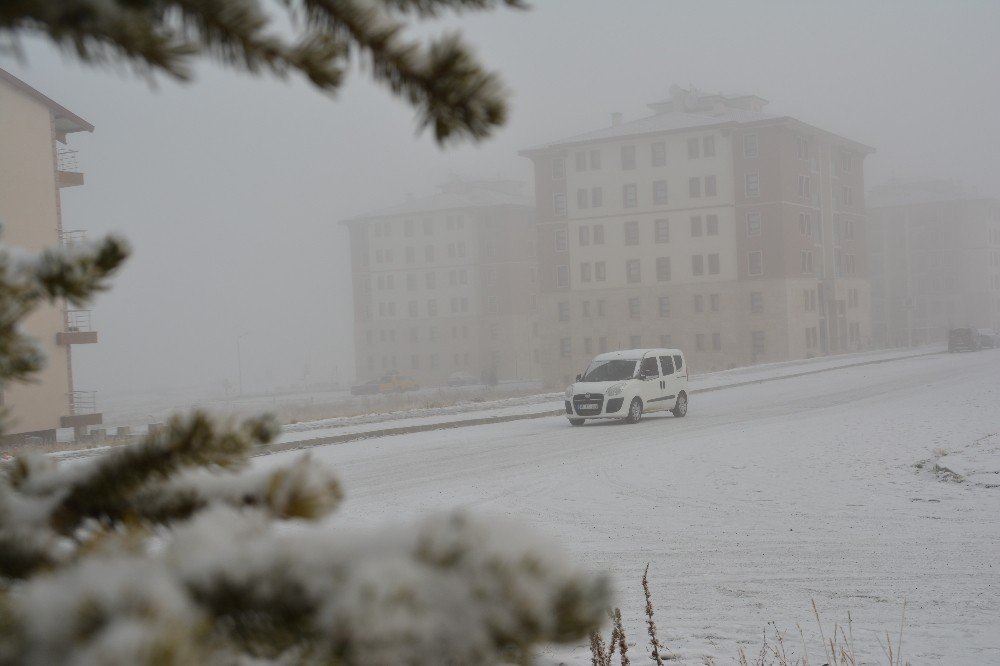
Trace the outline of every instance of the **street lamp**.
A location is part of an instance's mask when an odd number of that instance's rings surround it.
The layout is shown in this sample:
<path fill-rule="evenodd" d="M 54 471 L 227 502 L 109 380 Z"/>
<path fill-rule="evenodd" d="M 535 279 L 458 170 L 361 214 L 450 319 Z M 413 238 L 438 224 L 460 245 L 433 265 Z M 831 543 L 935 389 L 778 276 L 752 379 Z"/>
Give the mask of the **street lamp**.
<path fill-rule="evenodd" d="M 236 341 L 236 345 L 238 365 L 238 392 L 241 397 L 243 394 L 242 372 L 241 349 L 240 342 L 249 333 L 245 332 L 237 336 Z"/>

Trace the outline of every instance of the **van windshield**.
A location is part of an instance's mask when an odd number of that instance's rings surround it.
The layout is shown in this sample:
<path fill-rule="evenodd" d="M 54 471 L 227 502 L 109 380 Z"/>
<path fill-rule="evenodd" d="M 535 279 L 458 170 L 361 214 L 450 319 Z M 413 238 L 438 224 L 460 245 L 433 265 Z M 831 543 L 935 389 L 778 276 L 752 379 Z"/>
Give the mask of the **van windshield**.
<path fill-rule="evenodd" d="M 596 382 L 619 381 L 633 378 L 638 360 L 630 360 L 614 359 L 612 360 L 597 360 L 593 361 L 583 376 L 581 381 L 586 382 Z"/>

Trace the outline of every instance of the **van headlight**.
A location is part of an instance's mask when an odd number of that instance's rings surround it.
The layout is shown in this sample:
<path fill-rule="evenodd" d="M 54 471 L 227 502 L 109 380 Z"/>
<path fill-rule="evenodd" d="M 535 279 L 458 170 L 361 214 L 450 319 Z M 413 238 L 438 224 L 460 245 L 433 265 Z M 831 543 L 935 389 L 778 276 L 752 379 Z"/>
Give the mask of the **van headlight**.
<path fill-rule="evenodd" d="M 573 387 L 572 385 L 566 388 L 565 395 L 566 400 L 571 401 L 573 397 L 574 393 L 573 392 Z"/>
<path fill-rule="evenodd" d="M 626 383 L 622 382 L 617 384 L 613 385 L 606 390 L 606 397 L 614 397 L 622 394 L 626 386 Z"/>

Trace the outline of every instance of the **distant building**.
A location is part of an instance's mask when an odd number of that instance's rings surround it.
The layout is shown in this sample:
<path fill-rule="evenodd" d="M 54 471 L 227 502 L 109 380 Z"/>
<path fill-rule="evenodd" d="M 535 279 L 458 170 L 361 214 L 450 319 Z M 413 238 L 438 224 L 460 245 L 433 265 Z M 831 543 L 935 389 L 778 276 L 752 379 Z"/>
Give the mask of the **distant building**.
<path fill-rule="evenodd" d="M 673 87 L 669 98 L 650 105 L 653 115 L 626 124 L 614 113 L 611 126 L 522 151 L 534 163 L 539 242 L 543 376 L 550 385 L 562 383 L 581 370 L 594 354 L 607 350 L 659 346 L 684 348 L 693 369 L 702 371 L 858 349 L 870 342 L 870 310 L 866 264 L 863 161 L 873 148 L 789 117 L 765 113 L 766 99 L 705 93 Z"/>
<path fill-rule="evenodd" d="M 494 376 L 499 380 L 528 379 L 540 377 L 537 332 L 534 320 L 537 296 L 534 207 L 522 183 L 507 181 L 455 181 L 442 187 L 440 193 L 344 221 L 350 233 L 355 326 L 356 369 L 359 380 L 377 378 L 392 370 L 411 375 L 424 385 L 443 384 L 453 372 L 477 377 Z"/>
<path fill-rule="evenodd" d="M 1000 200 L 969 193 L 956 183 L 947 181 L 894 181 L 870 190 L 868 194 L 872 295 L 873 338 L 878 346 L 906 346 L 945 341 L 949 327 L 1000 328 Z"/>
<path fill-rule="evenodd" d="M 64 229 L 60 203 L 61 188 L 83 185 L 83 176 L 77 165 L 75 152 L 66 147 L 68 134 L 95 129 L 89 123 L 4 70 L 0 69 L 0 222 L 3 228 L 0 243 L 34 252 L 59 245 L 70 246 L 83 240 L 84 231 Z M 2 402 L 11 414 L 6 433 L 8 437 L 54 439 L 58 427 L 84 427 L 101 423 L 93 392 L 75 390 L 72 368 L 72 345 L 97 342 L 97 333 L 92 327 L 89 310 L 69 310 L 63 305 L 42 307 L 25 321 L 24 328 L 36 340 L 47 359 L 46 367 L 36 376 L 37 381 L 27 384 L 11 384 L 3 387 Z"/>

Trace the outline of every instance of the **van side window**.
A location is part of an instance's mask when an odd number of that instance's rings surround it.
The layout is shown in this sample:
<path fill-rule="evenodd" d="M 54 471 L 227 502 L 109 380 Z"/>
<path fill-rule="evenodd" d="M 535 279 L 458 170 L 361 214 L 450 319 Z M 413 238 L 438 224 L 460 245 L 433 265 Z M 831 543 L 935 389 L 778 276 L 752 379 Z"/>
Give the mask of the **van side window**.
<path fill-rule="evenodd" d="M 659 371 L 656 357 L 647 357 L 642 360 L 640 371 L 640 377 L 648 376 L 659 377 Z"/>
<path fill-rule="evenodd" d="M 659 356 L 662 374 L 665 376 L 675 374 L 674 365 L 671 356 Z"/>
<path fill-rule="evenodd" d="M 678 355 L 674 355 L 673 358 L 675 363 L 676 369 L 675 371 L 680 371 L 684 367 L 683 360 L 682 356 Z"/>

